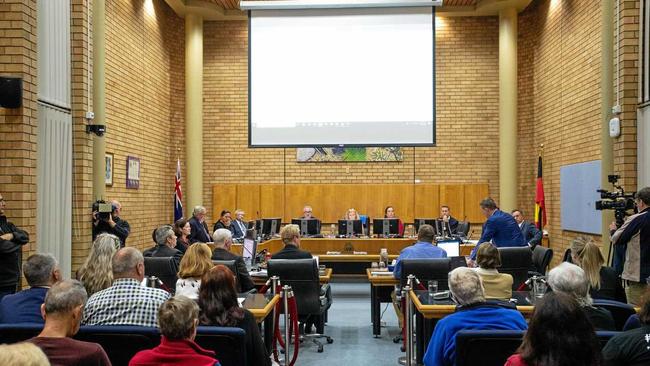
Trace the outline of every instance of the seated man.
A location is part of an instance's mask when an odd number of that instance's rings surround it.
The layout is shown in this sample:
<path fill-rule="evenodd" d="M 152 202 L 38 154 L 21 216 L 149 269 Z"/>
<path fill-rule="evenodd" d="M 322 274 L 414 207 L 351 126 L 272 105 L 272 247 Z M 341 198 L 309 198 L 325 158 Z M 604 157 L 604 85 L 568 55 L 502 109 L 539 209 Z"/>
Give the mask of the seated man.
<path fill-rule="evenodd" d="M 527 244 L 533 249 L 537 245 L 541 244 L 541 241 L 543 233 L 535 227 L 535 225 L 525 220 L 522 210 L 516 209 L 511 212 L 513 217 L 517 223 Z"/>
<path fill-rule="evenodd" d="M 170 297 L 169 293 L 161 289 L 140 286 L 144 278 L 144 258 L 138 250 L 132 247 L 121 248 L 112 258 L 112 269 L 114 280 L 112 286 L 96 293 L 90 297 L 84 309 L 83 325 L 134 325 L 156 327 L 157 323 L 157 312 L 160 305 Z"/>
<path fill-rule="evenodd" d="M 129 362 L 129 366 L 162 365 L 176 365 L 219 366 L 220 364 L 216 359 L 216 354 L 212 351 L 204 349 L 194 342 L 197 330 L 199 311 L 199 307 L 196 302 L 184 296 L 177 296 L 164 302 L 158 311 L 158 321 L 160 330 L 162 334 L 160 345 L 152 349 L 138 352 Z"/>
<path fill-rule="evenodd" d="M 396 279 L 400 279 L 402 266 L 401 260 L 406 259 L 415 259 L 438 258 L 447 258 L 447 254 L 445 250 L 440 248 L 433 244 L 434 236 L 435 236 L 433 226 L 425 224 L 420 226 L 418 232 L 418 241 L 414 244 L 405 248 L 401 251 L 396 263 L 393 274 Z"/>
<path fill-rule="evenodd" d="M 567 262 L 564 262 L 550 270 L 547 277 L 548 284 L 554 292 L 562 292 L 574 297 L 584 310 L 596 331 L 604 330 L 605 331 L 615 331 L 616 329 L 613 317 L 609 310 L 593 306 L 593 301 L 589 293 L 590 286 L 589 281 L 583 269 L 578 266 Z"/>
<path fill-rule="evenodd" d="M 317 218 L 313 216 L 313 210 L 311 206 L 307 205 L 303 207 L 303 216 L 299 218 L 304 219 L 317 219 Z"/>
<path fill-rule="evenodd" d="M 629 330 L 616 335 L 609 340 L 601 352 L 606 366 L 623 365 L 650 365 L 650 340 L 648 335 L 650 334 L 650 292 L 646 292 L 645 296 L 641 302 L 641 307 L 638 316 L 642 327 Z"/>
<path fill-rule="evenodd" d="M 456 234 L 459 225 L 459 221 L 451 215 L 449 206 L 443 204 L 440 209 L 440 215 L 439 219 L 445 223 L 443 228 L 446 232 L 448 229 L 452 229 L 449 235 Z"/>
<path fill-rule="evenodd" d="M 300 245 L 300 228 L 296 225 L 287 225 L 281 229 L 280 234 L 282 240 L 284 244 L 284 248 L 276 253 L 272 254 L 272 259 L 303 259 L 312 258 L 312 255 L 308 252 L 299 249 Z"/>
<path fill-rule="evenodd" d="M 244 238 L 246 234 L 248 227 L 248 223 L 244 220 L 245 212 L 238 208 L 235 212 L 235 220 L 232 221 L 231 226 L 231 231 L 233 235 L 233 240 L 240 240 Z"/>
<path fill-rule="evenodd" d="M 0 323 L 43 323 L 43 318 L 41 315 L 41 306 L 44 302 L 47 292 L 52 285 L 61 280 L 61 275 L 57 261 L 51 254 L 32 254 L 23 265 L 23 272 L 30 288 L 14 294 L 5 296 L 0 302 Z"/>
<path fill-rule="evenodd" d="M 174 260 L 176 270 L 178 270 L 183 253 L 175 248 L 177 244 L 177 238 L 172 227 L 168 225 L 163 225 L 155 230 L 154 235 L 156 243 L 156 246 L 146 250 L 142 253 L 144 257 L 174 257 L 173 262 Z"/>
<path fill-rule="evenodd" d="M 221 228 L 223 229 L 218 229 L 214 232 L 213 237 L 215 248 L 212 254 L 212 260 L 234 260 L 237 267 L 238 277 L 236 278 L 238 290 L 240 293 L 249 291 L 255 287 L 242 257 L 230 252 L 230 248 L 233 242 L 231 231 Z"/>
<path fill-rule="evenodd" d="M 41 311 L 46 324 L 40 334 L 28 341 L 38 346 L 45 354 L 52 365 L 112 365 L 102 346 L 96 343 L 87 342 L 71 339 L 79 330 L 83 310 L 87 297 L 86 291 L 81 282 L 74 280 L 66 280 L 54 284 L 49 291 L 45 299 L 45 303 L 41 305 Z"/>
<path fill-rule="evenodd" d="M 422 362 L 427 366 L 454 365 L 455 361 L 455 338 L 458 331 L 466 329 L 481 330 L 527 330 L 527 324 L 524 318 L 518 310 L 493 302 L 486 302 L 483 287 L 479 276 L 474 270 L 464 267 L 459 267 L 449 273 L 449 288 L 453 299 L 458 305 L 456 312 L 439 320 L 436 325 Z"/>

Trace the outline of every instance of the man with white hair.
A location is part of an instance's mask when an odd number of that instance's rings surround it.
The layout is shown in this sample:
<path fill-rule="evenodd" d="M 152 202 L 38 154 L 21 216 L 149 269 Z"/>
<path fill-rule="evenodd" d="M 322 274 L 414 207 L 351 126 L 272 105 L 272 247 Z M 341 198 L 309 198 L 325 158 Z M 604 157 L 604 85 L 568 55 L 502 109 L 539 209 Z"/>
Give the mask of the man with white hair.
<path fill-rule="evenodd" d="M 230 249 L 233 242 L 232 237 L 232 233 L 227 229 L 222 228 L 216 230 L 213 234 L 213 240 L 215 247 L 212 256 L 212 260 L 234 260 L 237 267 L 238 274 L 237 275 L 237 286 L 239 292 L 246 292 L 254 288 L 254 285 L 242 257 L 230 252 Z"/>
<path fill-rule="evenodd" d="M 15 294 L 5 296 L 0 302 L 0 323 L 43 323 L 43 319 L 41 315 L 41 306 L 45 299 L 47 293 L 51 286 L 62 279 L 57 260 L 51 254 L 42 254 L 38 253 L 30 256 L 23 265 L 23 272 L 30 288 L 19 292 Z"/>
<path fill-rule="evenodd" d="M 93 219 L 92 236 L 93 242 L 98 235 L 105 232 L 115 235 L 120 239 L 121 247 L 125 247 L 127 238 L 130 233 L 130 226 L 128 222 L 120 217 L 122 205 L 118 200 L 113 200 L 110 202 L 112 211 L 109 215 L 107 220 L 101 220 L 98 215 L 98 212 L 93 212 L 92 215 Z"/>
<path fill-rule="evenodd" d="M 176 248 L 177 242 L 177 238 L 172 227 L 168 225 L 164 225 L 156 229 L 154 233 L 156 244 L 153 248 L 149 248 L 143 252 L 143 257 L 173 257 L 175 269 L 178 270 L 183 253 Z"/>
<path fill-rule="evenodd" d="M 195 206 L 193 212 L 192 217 L 189 221 L 191 228 L 191 232 L 189 238 L 190 244 L 197 242 L 207 243 L 211 241 L 207 224 L 205 221 L 206 215 L 206 211 L 205 207 L 201 206 Z"/>
<path fill-rule="evenodd" d="M 145 271 L 143 254 L 133 247 L 125 247 L 116 252 L 112 259 L 112 268 L 114 280 L 112 286 L 94 294 L 89 298 L 83 313 L 83 325 L 133 325 L 157 327 L 157 313 L 159 306 L 170 297 L 169 293 L 161 289 L 145 287 L 141 285 Z"/>
<path fill-rule="evenodd" d="M 458 305 L 455 313 L 447 316 L 438 321 L 436 325 L 423 360 L 426 366 L 455 365 L 455 338 L 458 331 L 466 329 L 479 330 L 527 330 L 527 324 L 520 312 L 512 305 L 507 303 L 491 302 L 486 302 L 482 283 L 478 274 L 470 268 L 460 267 L 449 273 L 449 287 L 453 301 Z"/>
<path fill-rule="evenodd" d="M 547 280 L 548 284 L 554 292 L 562 292 L 575 298 L 585 312 L 594 327 L 596 331 L 617 331 L 613 317 L 609 310 L 593 306 L 593 301 L 589 293 L 590 286 L 589 281 L 583 269 L 576 265 L 566 262 L 564 262 L 554 268 L 548 273 Z"/>

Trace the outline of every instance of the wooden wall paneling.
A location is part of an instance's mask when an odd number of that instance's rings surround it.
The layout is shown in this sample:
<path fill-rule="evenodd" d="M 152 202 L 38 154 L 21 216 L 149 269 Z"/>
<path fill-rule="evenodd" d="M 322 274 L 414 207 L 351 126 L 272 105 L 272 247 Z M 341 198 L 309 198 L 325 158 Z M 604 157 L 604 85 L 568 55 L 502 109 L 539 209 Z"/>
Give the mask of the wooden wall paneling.
<path fill-rule="evenodd" d="M 323 184 L 319 186 L 318 196 L 313 198 L 313 202 L 317 202 L 318 207 L 312 205 L 312 209 L 314 210 L 314 216 L 320 219 L 324 225 L 326 223 L 330 224 L 338 221 L 339 217 L 342 217 L 344 209 L 341 209 L 338 204 L 339 197 L 337 185 L 331 185 Z"/>
<path fill-rule="evenodd" d="M 450 209 L 451 215 L 461 221 L 465 218 L 464 203 L 464 184 L 446 184 L 444 185 L 440 185 L 440 205 L 447 205 Z"/>
<path fill-rule="evenodd" d="M 260 184 L 237 184 L 237 198 L 236 207 L 233 208 L 232 217 L 235 218 L 234 210 L 239 209 L 244 210 L 246 214 L 245 219 L 251 219 L 255 217 L 256 213 L 260 208 Z"/>
<path fill-rule="evenodd" d="M 464 210 L 466 218 L 470 223 L 483 223 L 486 219 L 479 207 L 480 201 L 488 196 L 489 194 L 488 184 L 464 184 L 464 202 L 465 208 Z"/>
<path fill-rule="evenodd" d="M 285 188 L 283 184 L 264 184 L 260 186 L 260 191 L 259 212 L 250 212 L 256 216 L 249 216 L 253 218 L 261 218 L 265 217 L 269 218 L 274 217 L 283 217 L 283 223 L 285 220 L 284 216 L 285 208 Z"/>
<path fill-rule="evenodd" d="M 336 223 L 339 219 L 343 219 L 348 209 L 353 208 L 360 214 L 368 215 L 367 214 L 368 185 L 362 184 L 355 185 L 353 184 L 338 184 L 332 185 L 336 191 L 333 202 L 335 203 L 334 210 L 330 212 L 331 222 Z"/>
<path fill-rule="evenodd" d="M 225 209 L 233 211 L 237 203 L 237 189 L 236 185 L 232 184 L 217 184 L 213 186 L 212 213 L 208 212 L 208 215 L 212 218 L 212 222 L 208 223 L 208 225 L 211 229 L 213 223 L 219 219 L 221 211 Z"/>
<path fill-rule="evenodd" d="M 318 212 L 321 212 L 321 204 L 319 198 L 319 194 L 321 190 L 321 185 L 315 184 L 287 184 L 284 188 L 285 201 L 284 208 L 283 221 L 288 222 L 293 218 L 302 216 L 302 212 L 305 205 L 311 205 L 314 211 L 314 216 L 320 218 Z"/>
<path fill-rule="evenodd" d="M 373 185 L 367 185 L 367 214 L 371 219 L 383 217 L 386 206 L 393 206 L 397 215 L 404 222 L 413 222 L 413 210 L 414 186 L 411 184 L 375 184 Z"/>
<path fill-rule="evenodd" d="M 440 196 L 440 186 L 436 184 L 415 184 L 413 190 L 414 190 L 413 205 L 413 220 L 416 218 L 436 218 L 439 216 Z"/>

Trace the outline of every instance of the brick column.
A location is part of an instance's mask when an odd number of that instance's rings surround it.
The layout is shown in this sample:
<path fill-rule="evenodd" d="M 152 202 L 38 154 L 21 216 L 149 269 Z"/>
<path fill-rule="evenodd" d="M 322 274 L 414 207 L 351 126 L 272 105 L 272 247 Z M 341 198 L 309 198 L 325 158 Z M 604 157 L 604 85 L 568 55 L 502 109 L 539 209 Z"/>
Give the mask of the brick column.
<path fill-rule="evenodd" d="M 93 23 L 92 33 L 93 39 L 93 111 L 95 115 L 93 124 L 106 124 L 105 91 L 105 52 L 106 48 L 105 7 L 105 0 L 94 0 L 92 9 L 93 13 L 92 19 Z M 105 160 L 106 144 L 105 137 L 93 136 L 93 200 L 103 199 L 105 195 Z"/>
<path fill-rule="evenodd" d="M 199 15 L 190 13 L 185 16 L 185 86 L 186 106 L 185 110 L 186 122 L 186 155 L 187 177 L 187 209 L 189 213 L 197 205 L 206 205 L 203 201 L 203 96 L 203 18 Z"/>

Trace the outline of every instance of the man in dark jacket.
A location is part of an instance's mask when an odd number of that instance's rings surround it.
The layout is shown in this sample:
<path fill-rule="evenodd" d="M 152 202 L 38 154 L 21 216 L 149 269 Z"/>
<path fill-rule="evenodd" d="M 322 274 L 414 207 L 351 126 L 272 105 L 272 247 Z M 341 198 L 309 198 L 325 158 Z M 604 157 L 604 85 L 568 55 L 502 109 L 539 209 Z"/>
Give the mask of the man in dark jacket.
<path fill-rule="evenodd" d="M 27 232 L 18 228 L 12 223 L 8 221 L 5 215 L 5 202 L 4 197 L 0 193 L 0 299 L 6 295 L 15 293 L 20 279 L 20 268 L 22 256 L 22 246 L 29 242 L 29 236 Z"/>
<path fill-rule="evenodd" d="M 237 276 L 238 292 L 246 292 L 254 288 L 254 285 L 242 257 L 230 252 L 230 248 L 233 242 L 230 230 L 221 227 L 214 232 L 213 237 L 215 248 L 212 255 L 212 260 L 234 260 L 237 267 Z"/>
<path fill-rule="evenodd" d="M 179 250 L 175 249 L 176 243 L 177 243 L 176 236 L 171 226 L 167 225 L 164 225 L 155 230 L 156 247 L 148 249 L 143 252 L 143 257 L 173 257 L 176 270 L 178 270 L 183 254 Z"/>
<path fill-rule="evenodd" d="M 535 225 L 525 220 L 522 210 L 516 209 L 511 212 L 511 213 L 518 225 L 526 242 L 532 249 L 541 243 L 542 236 L 542 232 L 535 227 Z"/>
<path fill-rule="evenodd" d="M 192 217 L 189 221 L 191 228 L 191 232 L 189 238 L 190 245 L 196 242 L 207 243 L 211 241 L 208 228 L 205 219 L 207 211 L 204 206 L 196 206 L 193 211 Z"/>
<path fill-rule="evenodd" d="M 284 244 L 284 248 L 276 253 L 272 254 L 272 259 L 305 259 L 312 258 L 312 255 L 308 252 L 299 249 L 300 245 L 300 230 L 298 225 L 287 225 L 280 230 L 280 235 Z"/>
<path fill-rule="evenodd" d="M 93 242 L 100 233 L 106 232 L 116 236 L 120 239 L 121 247 L 125 246 L 127 238 L 130 232 L 130 226 L 128 222 L 120 218 L 122 205 L 116 200 L 111 201 L 112 211 L 107 220 L 101 220 L 98 216 L 98 212 L 93 212 L 93 229 L 92 234 Z"/>

